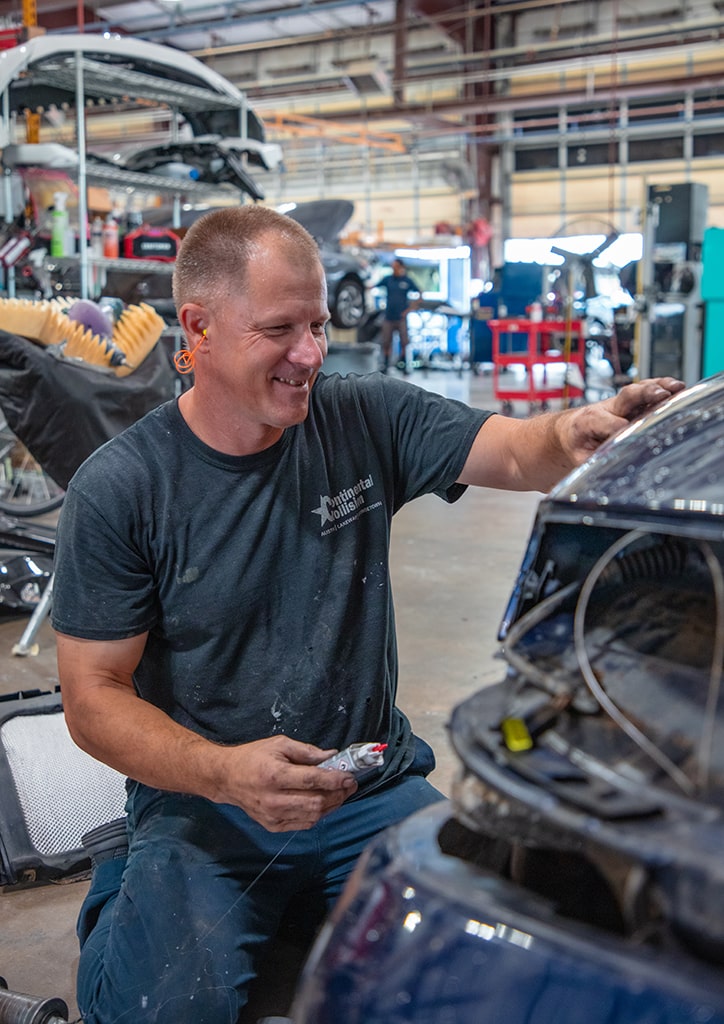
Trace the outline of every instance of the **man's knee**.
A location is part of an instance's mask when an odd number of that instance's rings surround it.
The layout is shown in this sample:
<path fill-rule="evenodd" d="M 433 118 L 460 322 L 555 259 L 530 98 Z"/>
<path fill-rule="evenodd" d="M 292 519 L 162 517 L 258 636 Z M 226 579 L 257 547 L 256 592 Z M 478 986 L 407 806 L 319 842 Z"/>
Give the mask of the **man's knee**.
<path fill-rule="evenodd" d="M 78 1002 L 84 1024 L 118 1024 L 126 1021 L 130 1024 L 177 1024 L 181 1021 L 191 1021 L 195 1024 L 236 1024 L 246 1004 L 246 997 L 240 998 L 237 990 L 220 979 L 215 981 L 199 977 L 192 984 L 190 979 L 183 986 L 173 989 L 157 985 L 145 992 L 140 990 L 110 996 L 101 988 L 89 1002 L 82 1002 L 80 994 Z"/>
<path fill-rule="evenodd" d="M 234 1024 L 246 1000 L 248 986 L 254 975 L 251 953 L 239 949 L 238 929 L 244 922 L 229 915 L 229 892 L 217 893 L 200 870 L 189 869 L 186 878 L 160 868 L 164 866 L 130 856 L 122 884 L 99 911 L 91 904 L 82 911 L 79 926 L 87 934 L 82 945 L 77 978 L 77 997 L 85 1024 L 109 1024 L 127 1020 L 131 1024 L 176 1024 L 180 1020 L 193 1020 L 194 1024 Z M 251 947 L 261 945 L 258 934 L 251 939 Z"/>

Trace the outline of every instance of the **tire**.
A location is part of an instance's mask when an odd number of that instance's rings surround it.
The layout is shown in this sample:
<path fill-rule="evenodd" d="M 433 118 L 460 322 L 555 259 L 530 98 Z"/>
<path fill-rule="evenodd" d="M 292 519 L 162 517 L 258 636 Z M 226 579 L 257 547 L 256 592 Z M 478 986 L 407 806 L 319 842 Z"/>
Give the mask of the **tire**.
<path fill-rule="evenodd" d="M 352 329 L 358 327 L 362 322 L 366 314 L 365 290 L 361 280 L 351 275 L 347 275 L 340 282 L 336 289 L 330 305 L 330 315 L 332 324 L 337 328 L 346 329 Z"/>
<path fill-rule="evenodd" d="M 11 431 L 0 412 L 0 512 L 17 517 L 33 517 L 55 510 L 63 503 L 64 491 L 43 470 L 24 445 Z"/>

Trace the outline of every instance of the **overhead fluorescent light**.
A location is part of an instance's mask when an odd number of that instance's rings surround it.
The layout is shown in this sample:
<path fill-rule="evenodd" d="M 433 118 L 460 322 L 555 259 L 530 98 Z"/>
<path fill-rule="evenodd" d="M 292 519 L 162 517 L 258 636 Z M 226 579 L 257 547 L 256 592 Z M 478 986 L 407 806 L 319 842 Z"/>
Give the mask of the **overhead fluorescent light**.
<path fill-rule="evenodd" d="M 378 60 L 374 59 L 357 60 L 348 62 L 341 68 L 343 81 L 351 91 L 359 95 L 389 95 L 391 91 L 391 85 L 385 70 Z"/>

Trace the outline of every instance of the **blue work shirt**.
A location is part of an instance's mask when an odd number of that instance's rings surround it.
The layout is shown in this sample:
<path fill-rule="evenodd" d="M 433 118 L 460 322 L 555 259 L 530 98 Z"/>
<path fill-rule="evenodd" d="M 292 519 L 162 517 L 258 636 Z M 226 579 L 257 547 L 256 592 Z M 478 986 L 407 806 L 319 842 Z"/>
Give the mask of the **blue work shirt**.
<path fill-rule="evenodd" d="M 397 276 L 391 274 L 379 281 L 379 287 L 386 290 L 385 320 L 392 321 L 400 321 L 409 304 L 409 292 L 420 293 L 417 285 L 406 275 Z"/>

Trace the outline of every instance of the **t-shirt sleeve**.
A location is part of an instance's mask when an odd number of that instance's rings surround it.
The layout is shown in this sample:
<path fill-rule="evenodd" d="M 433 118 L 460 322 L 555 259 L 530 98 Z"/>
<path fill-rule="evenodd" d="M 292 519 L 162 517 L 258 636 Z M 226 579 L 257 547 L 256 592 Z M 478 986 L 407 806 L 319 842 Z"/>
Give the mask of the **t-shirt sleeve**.
<path fill-rule="evenodd" d="M 478 432 L 491 413 L 471 408 L 462 403 L 446 399 L 418 388 L 421 393 L 414 402 L 406 401 L 399 410 L 397 424 L 397 443 L 405 473 L 405 502 L 425 493 L 434 493 L 450 503 L 459 499 L 467 488 L 457 482 Z"/>
<path fill-rule="evenodd" d="M 74 637 L 104 640 L 123 639 L 146 632 L 154 625 L 156 617 L 155 593 L 152 576 L 146 561 L 128 538 L 134 534 L 130 530 L 124 540 L 118 527 L 114 527 L 96 504 L 83 494 L 76 482 L 71 482 L 63 503 L 58 525 L 54 566 L 54 585 L 51 621 L 57 631 Z M 113 507 L 113 514 L 121 518 L 123 514 L 117 503 Z"/>
<path fill-rule="evenodd" d="M 367 411 L 369 427 L 378 445 L 389 450 L 395 489 L 395 511 L 410 500 L 427 493 L 434 493 L 450 502 L 457 500 L 466 490 L 466 486 L 457 483 L 477 433 L 493 412 L 474 408 L 396 378 L 375 374 L 358 380 L 360 388 L 368 395 L 371 404 Z"/>

